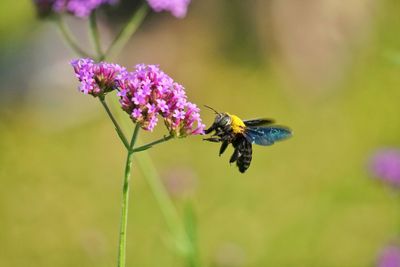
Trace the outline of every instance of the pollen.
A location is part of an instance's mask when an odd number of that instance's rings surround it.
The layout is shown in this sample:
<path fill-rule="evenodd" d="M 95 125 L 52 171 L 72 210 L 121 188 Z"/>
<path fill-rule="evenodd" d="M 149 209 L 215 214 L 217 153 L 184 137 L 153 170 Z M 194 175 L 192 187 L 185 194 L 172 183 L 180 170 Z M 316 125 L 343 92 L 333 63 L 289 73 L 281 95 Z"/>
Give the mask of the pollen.
<path fill-rule="evenodd" d="M 240 118 L 235 115 L 229 115 L 231 118 L 231 126 L 234 133 L 243 133 L 245 128 L 246 127 L 244 123 Z"/>

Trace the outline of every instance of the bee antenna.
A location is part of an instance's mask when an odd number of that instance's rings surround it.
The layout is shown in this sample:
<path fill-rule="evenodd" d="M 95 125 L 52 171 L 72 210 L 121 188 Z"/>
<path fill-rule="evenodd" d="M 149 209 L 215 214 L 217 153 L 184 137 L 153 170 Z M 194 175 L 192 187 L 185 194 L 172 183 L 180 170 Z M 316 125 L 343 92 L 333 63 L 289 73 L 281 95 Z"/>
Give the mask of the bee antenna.
<path fill-rule="evenodd" d="M 213 108 L 207 105 L 204 105 L 205 107 L 213 111 L 217 114 L 218 114 L 220 113 Z"/>

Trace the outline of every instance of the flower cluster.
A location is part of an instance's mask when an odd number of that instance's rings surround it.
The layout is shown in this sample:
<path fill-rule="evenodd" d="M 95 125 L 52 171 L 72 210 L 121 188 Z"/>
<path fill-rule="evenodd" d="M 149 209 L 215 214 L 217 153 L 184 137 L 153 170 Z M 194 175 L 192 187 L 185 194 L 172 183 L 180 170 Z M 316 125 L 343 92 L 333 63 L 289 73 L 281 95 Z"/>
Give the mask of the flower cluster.
<path fill-rule="evenodd" d="M 382 251 L 378 260 L 378 262 L 377 266 L 380 267 L 400 267 L 400 247 L 396 245 L 390 245 L 385 247 Z"/>
<path fill-rule="evenodd" d="M 162 71 L 155 65 L 148 65 L 138 64 L 134 72 L 124 73 L 118 81 L 118 86 L 120 100 L 123 110 L 129 114 L 134 122 L 140 123 L 144 129 L 152 131 L 159 120 L 157 114 L 164 118 L 164 121 L 170 133 L 176 136 L 184 136 L 192 134 L 202 134 L 205 127 L 200 118 L 199 109 L 195 104 L 187 101 L 187 97 L 183 86 L 173 81 L 174 80 Z"/>
<path fill-rule="evenodd" d="M 96 63 L 91 59 L 79 59 L 71 61 L 71 64 L 73 67 L 77 77 L 80 82 L 79 90 L 85 94 L 90 94 L 95 97 L 99 96 L 103 96 L 107 93 L 115 89 L 115 80 L 120 73 L 125 73 L 126 69 L 116 64 L 105 63 L 105 62 Z"/>
<path fill-rule="evenodd" d="M 167 11 L 171 12 L 172 15 L 178 18 L 182 18 L 186 16 L 187 10 L 188 5 L 190 4 L 190 0 L 147 0 L 148 3 L 152 9 L 156 12 Z"/>
<path fill-rule="evenodd" d="M 400 150 L 396 149 L 384 149 L 375 153 L 371 160 L 370 166 L 371 172 L 372 170 L 373 175 L 377 177 L 383 181 L 393 186 L 398 187 L 400 186 Z"/>
<path fill-rule="evenodd" d="M 174 136 L 179 137 L 196 134 L 202 134 L 205 127 L 201 120 L 198 107 L 194 104 L 188 101 L 184 87 L 176 82 L 155 65 L 147 65 L 141 64 L 136 66 L 135 71 L 129 72 L 124 68 L 116 64 L 102 62 L 96 63 L 91 59 L 78 59 L 71 62 L 77 77 L 80 82 L 79 90 L 84 93 L 93 95 L 95 97 L 104 97 L 105 94 L 115 89 L 118 90 L 118 95 L 122 109 L 128 113 L 133 121 L 140 124 L 143 129 L 152 131 L 158 122 L 158 116 L 161 116 L 170 133 Z"/>
<path fill-rule="evenodd" d="M 52 12 L 58 13 L 62 13 L 67 12 L 81 18 L 89 16 L 91 12 L 97 8 L 101 5 L 106 4 L 114 4 L 118 2 L 118 0 L 34 0 L 34 2 L 38 11 L 39 15 L 47 15 Z"/>

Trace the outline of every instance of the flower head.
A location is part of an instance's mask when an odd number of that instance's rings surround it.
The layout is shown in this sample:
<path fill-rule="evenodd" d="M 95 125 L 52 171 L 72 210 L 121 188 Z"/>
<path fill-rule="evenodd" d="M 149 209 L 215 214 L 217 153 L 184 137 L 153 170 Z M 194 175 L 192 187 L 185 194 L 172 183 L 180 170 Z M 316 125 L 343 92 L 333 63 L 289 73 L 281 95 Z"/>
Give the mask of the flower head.
<path fill-rule="evenodd" d="M 396 149 L 382 149 L 374 154 L 371 160 L 370 164 L 370 168 L 373 175 L 385 182 L 393 186 L 398 187 L 400 186 L 400 150 Z"/>
<path fill-rule="evenodd" d="M 161 115 L 170 134 L 176 137 L 184 137 L 188 135 L 203 134 L 205 126 L 200 117 L 200 109 L 194 104 L 188 101 L 184 87 L 176 82 L 169 76 L 159 69 L 158 65 L 148 65 L 140 64 L 135 67 L 135 71 L 129 72 L 123 67 L 118 65 L 104 62 L 97 63 L 93 61 L 95 60 L 82 58 L 71 62 L 77 77 L 80 83 L 79 90 L 85 94 L 89 94 L 95 97 L 104 97 L 106 93 L 116 89 L 122 109 L 129 114 L 133 122 L 138 123 L 143 129 L 151 131 L 155 128 Z"/>
<path fill-rule="evenodd" d="M 116 64 L 105 63 L 105 62 L 96 63 L 91 59 L 78 59 L 72 61 L 71 64 L 73 67 L 77 77 L 80 82 L 79 90 L 85 94 L 90 94 L 94 96 L 94 97 L 101 96 L 115 89 L 115 83 L 116 77 L 122 73 L 126 72 L 125 68 L 122 67 Z"/>
<path fill-rule="evenodd" d="M 34 4 L 36 5 L 39 15 L 47 15 L 52 12 L 57 13 L 62 13 L 66 12 L 82 18 L 84 17 L 88 17 L 93 10 L 104 4 L 114 4 L 118 2 L 118 0 L 34 0 Z"/>
<path fill-rule="evenodd" d="M 190 4 L 190 0 L 147 0 L 148 3 L 152 9 L 156 12 L 167 11 L 171 12 L 172 15 L 178 18 L 182 18 L 186 16 L 187 10 L 188 5 Z"/>
<path fill-rule="evenodd" d="M 125 72 L 116 79 L 117 87 L 121 105 L 123 110 L 127 112 L 135 123 L 140 123 L 143 129 L 152 131 L 158 122 L 158 115 L 164 118 L 165 124 L 172 135 L 180 137 L 195 134 L 199 134 L 203 133 L 205 127 L 201 120 L 198 109 L 196 105 L 187 101 L 187 97 L 183 86 L 173 81 L 173 79 L 159 69 L 158 65 L 148 65 L 140 64 L 135 67 L 135 72 Z"/>
<path fill-rule="evenodd" d="M 389 245 L 384 248 L 381 253 L 379 257 L 377 267 L 400 267 L 400 247 L 396 245 Z"/>

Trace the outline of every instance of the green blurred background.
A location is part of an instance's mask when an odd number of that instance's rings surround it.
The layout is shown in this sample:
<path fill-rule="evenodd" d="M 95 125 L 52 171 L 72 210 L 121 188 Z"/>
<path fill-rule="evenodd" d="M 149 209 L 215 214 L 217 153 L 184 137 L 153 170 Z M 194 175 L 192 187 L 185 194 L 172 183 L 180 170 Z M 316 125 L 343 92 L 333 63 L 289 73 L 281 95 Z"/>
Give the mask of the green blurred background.
<path fill-rule="evenodd" d="M 396 0 L 363 0 L 341 1 L 333 0 L 281 1 L 202 0 L 192 2 L 186 19 L 178 20 L 167 14 L 151 14 L 115 62 L 127 66 L 143 63 L 155 63 L 186 87 L 189 98 L 200 105 L 204 104 L 248 118 L 267 116 L 294 129 L 294 138 L 270 147 L 255 147 L 252 166 L 244 176 L 228 163 L 230 151 L 218 158 L 218 144 L 202 142 L 201 136 L 174 140 L 151 149 L 150 154 L 164 180 L 173 179 L 172 186 L 189 185 L 196 192 L 191 196 L 196 211 L 201 259 L 204 266 L 225 267 L 250 266 L 358 267 L 373 266 L 381 247 L 400 233 L 400 200 L 389 190 L 370 179 L 366 166 L 371 153 L 377 148 L 400 145 L 399 103 L 400 95 L 400 2 Z M 0 4 L 0 194 L 0 266 L 114 266 L 116 261 L 120 207 L 120 198 L 125 152 L 98 102 L 77 92 L 77 82 L 68 63 L 74 56 L 62 42 L 55 26 L 49 21 L 38 21 L 31 1 L 2 0 Z M 166 240 L 167 228 L 148 186 L 134 162 L 128 238 L 128 266 L 183 266 L 183 260 L 169 249 Z M 102 16 L 101 31 L 106 45 L 119 25 L 109 26 L 112 20 L 124 21 L 124 14 L 111 10 Z M 85 21 L 70 19 L 69 24 L 84 46 L 87 42 Z M 165 133 L 161 123 L 154 133 L 141 132 L 141 142 L 153 141 Z M 203 119 L 208 126 L 215 115 L 207 110 L 202 110 Z M 124 114 L 116 110 L 127 131 L 132 127 Z M 175 204 L 181 210 L 183 199 L 178 197 Z"/>

